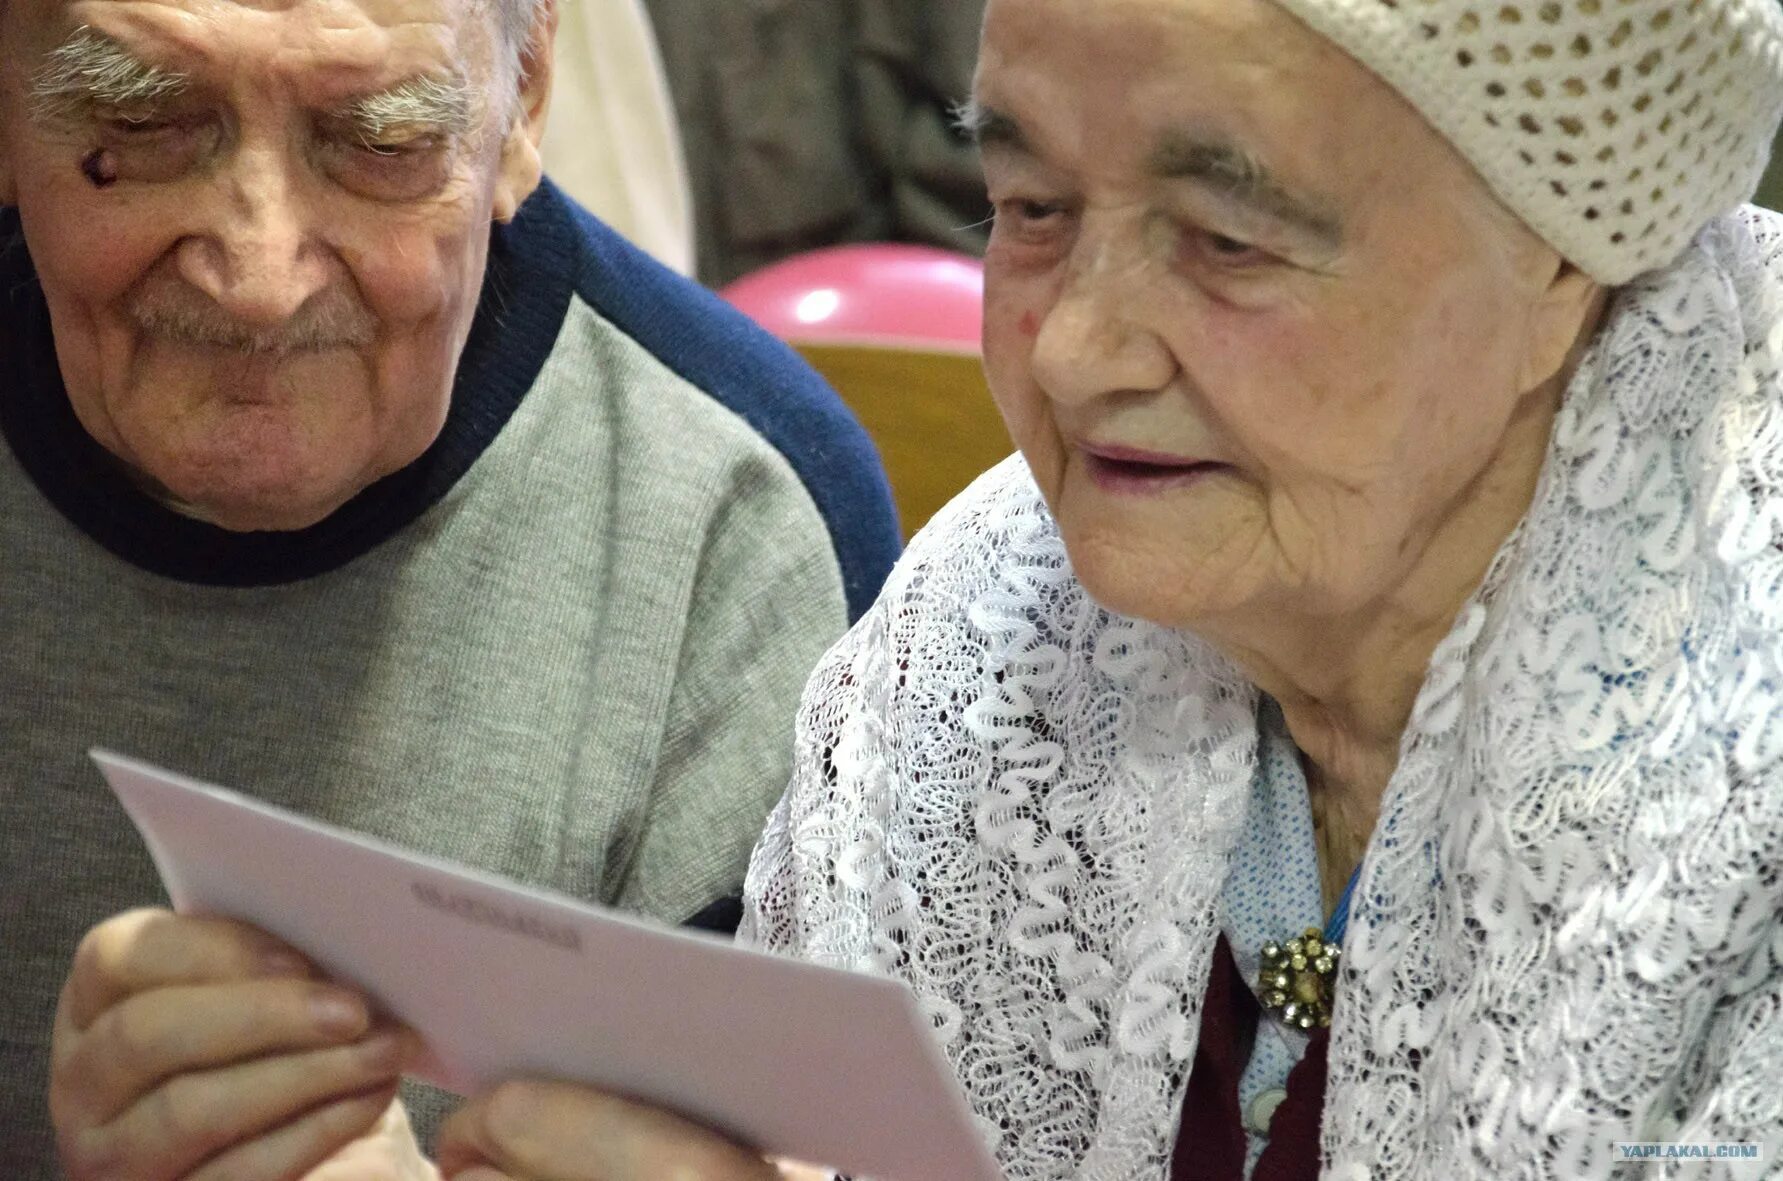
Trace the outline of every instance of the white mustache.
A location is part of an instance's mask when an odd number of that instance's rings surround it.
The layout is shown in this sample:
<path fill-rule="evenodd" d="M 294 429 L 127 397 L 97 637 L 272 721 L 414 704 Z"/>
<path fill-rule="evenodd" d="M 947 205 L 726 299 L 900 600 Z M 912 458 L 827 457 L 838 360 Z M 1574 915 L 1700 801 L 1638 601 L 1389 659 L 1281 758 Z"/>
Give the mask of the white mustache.
<path fill-rule="evenodd" d="M 311 298 L 287 322 L 272 328 L 242 322 L 196 291 L 164 291 L 132 297 L 126 310 L 138 329 L 146 335 L 175 344 L 232 351 L 245 355 L 285 355 L 365 348 L 377 338 L 375 317 L 351 294 L 339 289 Z"/>

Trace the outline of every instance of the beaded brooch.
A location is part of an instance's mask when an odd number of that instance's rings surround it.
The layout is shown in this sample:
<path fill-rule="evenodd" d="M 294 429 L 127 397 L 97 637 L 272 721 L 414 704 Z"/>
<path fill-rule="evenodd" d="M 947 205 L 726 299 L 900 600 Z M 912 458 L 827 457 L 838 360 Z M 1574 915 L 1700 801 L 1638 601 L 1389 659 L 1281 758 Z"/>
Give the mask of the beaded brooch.
<path fill-rule="evenodd" d="M 1300 937 L 1288 940 L 1285 944 L 1269 943 L 1262 948 L 1258 990 L 1265 1010 L 1291 1026 L 1304 1030 L 1329 1027 L 1332 1019 L 1332 1005 L 1340 948 L 1315 928 L 1308 928 Z"/>

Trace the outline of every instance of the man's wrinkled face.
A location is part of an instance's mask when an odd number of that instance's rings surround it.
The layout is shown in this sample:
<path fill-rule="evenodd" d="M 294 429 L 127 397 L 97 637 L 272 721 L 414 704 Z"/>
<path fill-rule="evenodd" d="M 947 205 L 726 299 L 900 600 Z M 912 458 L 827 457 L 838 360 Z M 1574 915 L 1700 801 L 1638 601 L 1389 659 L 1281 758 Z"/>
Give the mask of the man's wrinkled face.
<path fill-rule="evenodd" d="M 1315 615 L 1361 611 L 1395 585 L 1449 510 L 1489 468 L 1523 395 L 1534 304 L 1554 270 L 1542 271 L 1545 248 L 1496 204 L 1461 158 L 1380 80 L 1265 0 L 990 0 L 974 115 L 996 220 L 987 262 L 985 357 L 994 394 L 1060 525 L 1078 575 L 1104 604 L 1175 626 L 1280 609 Z"/>
<path fill-rule="evenodd" d="M 73 407 L 85 428 L 153 491 L 189 513 L 235 530 L 301 528 L 322 519 L 369 484 L 415 460 L 439 433 L 482 280 L 490 219 L 531 187 L 510 133 L 518 108 L 491 14 L 464 0 L 12 0 L 6 11 L 0 117 L 7 129 L 1 160 L 51 312 L 58 360 Z"/>

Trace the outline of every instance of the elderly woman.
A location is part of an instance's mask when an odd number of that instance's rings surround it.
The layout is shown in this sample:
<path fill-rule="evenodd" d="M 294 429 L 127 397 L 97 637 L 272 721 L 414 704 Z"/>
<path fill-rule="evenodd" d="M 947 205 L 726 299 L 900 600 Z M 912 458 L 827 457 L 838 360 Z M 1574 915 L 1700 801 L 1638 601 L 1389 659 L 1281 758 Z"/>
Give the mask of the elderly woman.
<path fill-rule="evenodd" d="M 982 479 L 920 536 L 876 608 L 823 663 L 805 696 L 795 781 L 756 855 L 746 931 L 770 949 L 904 978 L 919 995 L 1010 1178 L 1597 1178 L 1626 1170 L 1614 1142 L 1783 1142 L 1783 220 L 1745 208 L 1783 105 L 1783 13 L 1761 0 L 991 0 L 973 112 L 997 219 L 987 267 L 986 365 L 1021 454 Z M 447 1131 L 439 1165 L 458 1180 L 771 1176 L 761 1159 L 674 1119 L 573 1088 L 517 1083 L 469 1107 Z"/>

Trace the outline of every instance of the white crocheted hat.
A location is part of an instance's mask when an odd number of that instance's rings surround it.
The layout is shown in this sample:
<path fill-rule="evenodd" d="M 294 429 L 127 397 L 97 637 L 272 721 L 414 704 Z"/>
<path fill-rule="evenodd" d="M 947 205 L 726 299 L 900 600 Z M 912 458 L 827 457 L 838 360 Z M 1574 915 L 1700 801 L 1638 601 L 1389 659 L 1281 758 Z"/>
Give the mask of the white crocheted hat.
<path fill-rule="evenodd" d="M 1461 151 L 1504 202 L 1561 254 L 1598 280 L 1614 286 L 1672 261 L 1705 223 L 1752 197 L 1763 172 L 1783 108 L 1783 5 L 1777 0 L 1275 0 L 1281 6 L 1384 78 Z"/>

